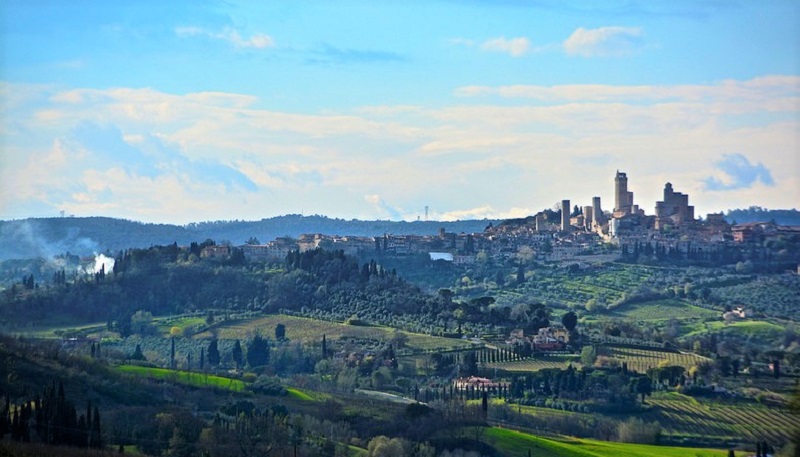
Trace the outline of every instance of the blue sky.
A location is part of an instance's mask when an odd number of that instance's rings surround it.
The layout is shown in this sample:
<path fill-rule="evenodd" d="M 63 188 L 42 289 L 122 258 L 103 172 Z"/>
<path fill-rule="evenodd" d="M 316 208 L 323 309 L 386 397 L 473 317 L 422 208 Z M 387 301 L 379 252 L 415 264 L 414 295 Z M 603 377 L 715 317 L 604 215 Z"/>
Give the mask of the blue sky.
<path fill-rule="evenodd" d="M 532 214 L 565 198 L 584 206 L 597 194 L 611 210 L 614 172 L 627 171 L 636 202 L 650 214 L 667 180 L 680 192 L 688 193 L 699 214 L 755 205 L 777 208 L 796 207 L 800 191 L 800 6 L 797 2 L 655 1 L 564 2 L 536 1 L 420 1 L 190 2 L 12 1 L 0 5 L 0 85 L 0 219 L 67 214 L 118 216 L 136 220 L 179 223 L 221 219 L 257 219 L 291 212 L 349 218 L 417 219 L 429 205 L 432 219 L 515 217 Z"/>

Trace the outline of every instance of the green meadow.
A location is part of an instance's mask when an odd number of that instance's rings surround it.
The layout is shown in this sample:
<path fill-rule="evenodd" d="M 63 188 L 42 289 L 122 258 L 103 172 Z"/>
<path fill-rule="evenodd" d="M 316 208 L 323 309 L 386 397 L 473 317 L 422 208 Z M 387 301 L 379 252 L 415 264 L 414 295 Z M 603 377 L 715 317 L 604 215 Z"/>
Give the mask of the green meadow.
<path fill-rule="evenodd" d="M 360 326 L 341 323 L 287 315 L 269 315 L 250 319 L 226 321 L 215 325 L 213 329 L 219 339 L 245 339 L 256 332 L 260 332 L 264 336 L 274 338 L 274 328 L 279 324 L 284 324 L 286 331 L 286 337 L 291 340 L 307 342 L 320 342 L 323 334 L 329 340 L 352 338 L 379 341 L 388 341 L 400 334 L 406 337 L 406 346 L 419 350 L 450 350 L 470 347 L 472 343 L 462 340 L 428 335 L 395 330 L 394 328 L 382 326 Z M 205 331 L 194 336 L 199 339 L 211 338 L 211 331 Z"/>
<path fill-rule="evenodd" d="M 487 428 L 484 440 L 508 457 L 526 457 L 529 451 L 531 456 L 544 455 L 556 457 L 704 457 L 727 456 L 727 451 L 703 449 L 633 444 L 601 441 L 585 439 L 574 439 L 566 438 L 560 439 L 544 438 L 516 431 L 495 427 Z"/>
<path fill-rule="evenodd" d="M 241 380 L 200 373 L 151 367 L 147 367 L 132 365 L 120 365 L 114 368 L 119 372 L 152 379 L 162 380 L 194 387 L 203 388 L 211 388 L 239 392 L 243 391 L 247 384 Z"/>

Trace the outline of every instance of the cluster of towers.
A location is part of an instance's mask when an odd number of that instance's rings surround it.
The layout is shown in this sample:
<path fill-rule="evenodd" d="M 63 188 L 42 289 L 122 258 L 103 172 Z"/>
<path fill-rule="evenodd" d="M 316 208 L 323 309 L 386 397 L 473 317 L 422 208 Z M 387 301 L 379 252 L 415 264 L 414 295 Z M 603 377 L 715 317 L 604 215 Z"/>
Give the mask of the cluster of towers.
<path fill-rule="evenodd" d="M 574 222 L 590 231 L 595 230 L 596 227 L 600 227 L 606 222 L 605 215 L 601 207 L 601 200 L 599 196 L 595 196 L 592 200 L 592 205 L 582 206 L 581 213 Z M 570 200 L 562 200 L 561 205 L 562 210 L 561 215 L 561 231 L 569 231 L 573 225 L 573 221 L 570 217 Z"/>
<path fill-rule="evenodd" d="M 561 205 L 562 210 L 560 227 L 562 231 L 571 231 L 573 226 L 583 227 L 589 231 L 605 231 L 604 227 L 608 222 L 608 230 L 613 235 L 621 221 L 630 219 L 639 220 L 646 226 L 660 230 L 668 226 L 678 227 L 694 221 L 694 207 L 688 204 L 688 195 L 673 190 L 671 182 L 666 183 L 664 190 L 664 200 L 656 202 L 655 216 L 645 216 L 644 211 L 634 204 L 634 193 L 628 190 L 628 179 L 626 173 L 617 170 L 614 180 L 615 185 L 614 194 L 614 207 L 609 221 L 601 208 L 600 197 L 595 196 L 592 200 L 592 205 L 582 206 L 582 214 L 576 218 L 570 218 L 570 200 L 562 200 Z"/>

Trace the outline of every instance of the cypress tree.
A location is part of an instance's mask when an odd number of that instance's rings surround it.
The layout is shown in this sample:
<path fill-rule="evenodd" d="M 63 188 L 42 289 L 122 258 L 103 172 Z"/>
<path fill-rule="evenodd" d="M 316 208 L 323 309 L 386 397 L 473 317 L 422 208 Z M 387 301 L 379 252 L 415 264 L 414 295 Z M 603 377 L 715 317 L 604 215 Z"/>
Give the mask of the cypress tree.
<path fill-rule="evenodd" d="M 208 352 L 207 350 L 208 361 L 211 366 L 217 366 L 220 362 L 220 355 L 218 347 L 218 340 L 214 339 L 209 343 Z"/>
<path fill-rule="evenodd" d="M 243 353 L 240 341 L 236 338 L 232 351 L 232 357 L 238 370 L 243 365 Z"/>
<path fill-rule="evenodd" d="M 174 335 L 171 339 L 171 351 L 170 366 L 173 370 L 175 367 L 175 338 Z"/>
<path fill-rule="evenodd" d="M 93 447 L 98 448 L 102 447 L 101 430 L 101 424 L 98 407 L 95 405 L 93 413 L 92 430 L 91 430 Z"/>

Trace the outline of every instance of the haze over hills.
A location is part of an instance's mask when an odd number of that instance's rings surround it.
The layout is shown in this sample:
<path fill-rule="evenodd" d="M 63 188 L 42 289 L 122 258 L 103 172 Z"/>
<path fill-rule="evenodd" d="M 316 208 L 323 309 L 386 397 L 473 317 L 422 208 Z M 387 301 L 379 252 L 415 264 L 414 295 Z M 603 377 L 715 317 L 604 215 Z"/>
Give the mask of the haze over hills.
<path fill-rule="evenodd" d="M 282 236 L 297 237 L 302 234 L 317 233 L 331 235 L 376 236 L 385 234 L 406 235 L 431 235 L 443 228 L 448 232 L 459 233 L 482 233 L 489 224 L 498 225 L 499 220 L 428 221 L 348 220 L 317 215 L 307 216 L 291 214 L 253 221 L 220 221 L 192 223 L 184 226 L 168 224 L 143 223 L 129 220 L 104 217 L 73 217 L 31 218 L 18 220 L 0 221 L 0 260 L 27 258 L 47 258 L 67 252 L 82 255 L 110 251 L 114 252 L 129 248 L 176 243 L 183 245 L 207 239 L 239 245 L 254 237 L 263 243 Z M 742 223 L 773 220 L 780 225 L 800 225 L 800 211 L 795 209 L 785 210 L 771 210 L 759 207 L 753 207 L 746 209 L 728 210 L 725 218 L 732 223 Z"/>
<path fill-rule="evenodd" d="M 33 218 L 0 222 L 0 260 L 19 258 L 47 258 L 66 252 L 81 255 L 110 251 L 115 252 L 127 248 L 176 243 L 186 246 L 193 241 L 212 239 L 218 242 L 229 241 L 234 245 L 241 245 L 253 236 L 263 243 L 282 236 L 296 237 L 305 233 L 315 233 L 360 236 L 376 236 L 388 233 L 400 235 L 412 234 L 431 235 L 443 228 L 449 232 L 468 233 L 482 232 L 488 224 L 500 222 L 495 220 L 472 220 L 448 222 L 434 221 L 370 221 L 335 219 L 317 215 L 304 216 L 294 214 L 281 216 L 255 221 L 222 221 L 193 223 L 185 226 L 146 223 L 103 217 Z"/>

